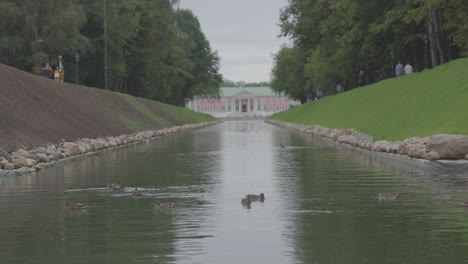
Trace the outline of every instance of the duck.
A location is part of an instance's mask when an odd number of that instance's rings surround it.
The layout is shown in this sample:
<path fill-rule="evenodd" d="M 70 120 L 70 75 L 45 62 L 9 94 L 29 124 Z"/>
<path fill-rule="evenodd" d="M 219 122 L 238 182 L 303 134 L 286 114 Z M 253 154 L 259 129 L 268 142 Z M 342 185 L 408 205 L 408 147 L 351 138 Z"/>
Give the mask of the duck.
<path fill-rule="evenodd" d="M 68 201 L 65 205 L 65 208 L 70 209 L 86 209 L 87 207 L 88 206 L 82 203 L 68 203 Z"/>
<path fill-rule="evenodd" d="M 132 194 L 132 196 L 142 196 L 142 194 L 139 190 L 138 192 L 138 188 L 136 186 L 135 189 Z"/>
<path fill-rule="evenodd" d="M 382 200 L 396 200 L 400 198 L 400 194 L 396 193 L 379 193 L 378 196 L 379 194 L 379 199 Z"/>
<path fill-rule="evenodd" d="M 153 204 L 154 209 L 170 209 L 175 207 L 176 203 L 162 203 L 159 201 L 154 201 Z"/>
<path fill-rule="evenodd" d="M 112 184 L 108 185 L 108 186 L 111 191 L 120 191 L 124 190 L 125 187 L 119 182 L 115 183 L 117 184 Z"/>
<path fill-rule="evenodd" d="M 247 198 L 251 201 L 257 201 L 264 202 L 265 198 L 264 193 L 260 193 L 260 195 L 252 194 L 247 194 L 246 197 Z"/>
<path fill-rule="evenodd" d="M 247 194 L 247 196 L 241 199 L 241 204 L 244 206 L 250 206 L 251 202 L 251 200 L 249 196 Z"/>

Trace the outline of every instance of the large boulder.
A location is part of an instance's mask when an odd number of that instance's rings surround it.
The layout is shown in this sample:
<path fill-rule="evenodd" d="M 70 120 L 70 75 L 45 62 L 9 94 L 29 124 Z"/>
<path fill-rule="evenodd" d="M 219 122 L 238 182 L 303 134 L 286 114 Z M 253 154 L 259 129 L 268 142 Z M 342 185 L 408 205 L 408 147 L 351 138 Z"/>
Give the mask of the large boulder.
<path fill-rule="evenodd" d="M 468 151 L 468 136 L 460 135 L 455 135 L 440 134 L 429 137 L 428 141 L 426 145 L 426 151 L 429 152 L 433 151 L 438 153 L 440 155 L 440 159 L 464 159 Z"/>

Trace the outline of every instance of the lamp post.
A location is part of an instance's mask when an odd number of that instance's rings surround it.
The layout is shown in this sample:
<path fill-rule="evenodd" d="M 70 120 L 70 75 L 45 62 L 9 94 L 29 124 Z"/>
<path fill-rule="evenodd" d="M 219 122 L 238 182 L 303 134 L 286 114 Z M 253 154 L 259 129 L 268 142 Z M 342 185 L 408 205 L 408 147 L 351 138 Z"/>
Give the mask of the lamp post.
<path fill-rule="evenodd" d="M 78 52 L 75 54 L 76 68 L 76 84 L 79 84 L 79 62 L 80 56 Z"/>
<path fill-rule="evenodd" d="M 103 0 L 103 13 L 104 31 L 104 86 L 107 91 L 108 87 L 108 79 L 107 73 L 108 69 L 107 60 L 108 62 L 107 53 L 107 13 L 106 0 Z"/>
<path fill-rule="evenodd" d="M 394 53 L 392 50 L 390 54 L 391 58 L 391 65 L 390 70 L 391 68 L 391 72 L 390 76 L 393 77 L 394 77 L 394 73 L 393 69 L 394 65 L 393 67 L 394 63 Z"/>

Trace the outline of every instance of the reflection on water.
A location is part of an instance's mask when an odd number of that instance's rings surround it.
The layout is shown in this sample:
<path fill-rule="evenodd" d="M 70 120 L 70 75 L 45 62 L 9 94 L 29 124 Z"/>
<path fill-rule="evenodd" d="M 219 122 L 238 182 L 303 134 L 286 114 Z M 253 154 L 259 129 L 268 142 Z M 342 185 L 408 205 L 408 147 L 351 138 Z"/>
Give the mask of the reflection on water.
<path fill-rule="evenodd" d="M 5 263 L 366 263 L 467 263 L 468 259 L 465 254 L 468 243 L 468 210 L 459 204 L 468 199 L 468 177 L 461 175 L 429 175 L 421 170 L 390 165 L 312 137 L 306 138 L 259 121 L 229 121 L 222 124 L 152 142 L 62 163 L 58 166 L 30 175 L 0 178 L 0 259 Z M 265 192 L 266 202 L 254 202 L 249 210 L 239 202 L 244 194 Z M 401 199 L 394 201 L 380 201 L 377 196 L 379 192 L 400 193 Z M 87 210 L 72 210 L 63 208 L 66 202 L 81 202 L 88 205 Z M 173 209 L 154 210 L 152 204 L 156 200 L 166 203 L 177 203 Z M 105 186 L 120 181 L 127 187 L 121 192 L 112 192 Z M 131 194 L 137 186 L 142 196 L 135 197 Z"/>

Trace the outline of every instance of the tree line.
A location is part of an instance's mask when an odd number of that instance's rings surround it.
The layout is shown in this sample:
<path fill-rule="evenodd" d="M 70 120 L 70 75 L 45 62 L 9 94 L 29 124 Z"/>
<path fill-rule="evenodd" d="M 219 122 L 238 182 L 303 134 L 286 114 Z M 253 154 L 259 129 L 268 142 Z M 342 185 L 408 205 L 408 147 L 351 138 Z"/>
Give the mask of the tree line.
<path fill-rule="evenodd" d="M 178 0 L 62 0 L 58 1 L 42 0 L 2 0 L 0 6 L 0 62 L 28 71 L 38 73 L 45 63 L 50 62 L 52 66 L 57 63 L 57 55 L 63 55 L 65 67 L 65 80 L 96 87 L 105 88 L 105 75 L 108 89 L 177 105 L 184 105 L 185 101 L 197 95 L 215 95 L 219 93 L 219 85 L 222 81 L 222 77 L 219 73 L 219 57 L 216 52 L 211 50 L 210 45 L 202 31 L 198 19 L 191 11 L 178 8 Z M 107 54 L 107 63 L 103 60 Z"/>
<path fill-rule="evenodd" d="M 348 90 L 358 85 L 358 74 L 362 69 L 365 73 L 367 84 L 394 76 L 394 67 L 399 62 L 412 64 L 415 70 L 419 71 L 439 65 L 468 54 L 468 4 L 465 0 L 300 0 L 289 0 L 287 6 L 280 11 L 281 36 L 291 39 L 291 44 L 283 47 L 274 57 L 274 65 L 272 71 L 272 88 L 277 91 L 286 93 L 304 103 L 319 89 L 332 94 L 337 84 L 341 84 Z"/>

